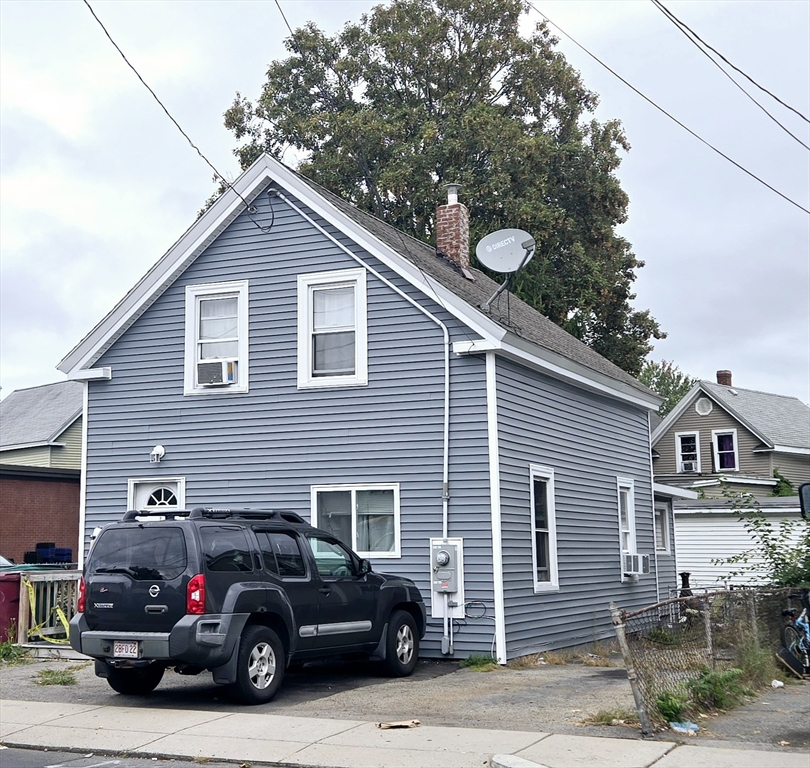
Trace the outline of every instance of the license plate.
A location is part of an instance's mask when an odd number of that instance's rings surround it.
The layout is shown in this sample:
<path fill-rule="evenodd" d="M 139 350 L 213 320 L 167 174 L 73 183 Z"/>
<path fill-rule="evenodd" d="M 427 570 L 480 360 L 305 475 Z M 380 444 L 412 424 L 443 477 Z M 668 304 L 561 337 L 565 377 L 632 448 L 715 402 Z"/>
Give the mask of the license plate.
<path fill-rule="evenodd" d="M 136 641 L 114 641 L 114 656 L 118 658 L 138 658 L 139 653 L 138 642 Z"/>

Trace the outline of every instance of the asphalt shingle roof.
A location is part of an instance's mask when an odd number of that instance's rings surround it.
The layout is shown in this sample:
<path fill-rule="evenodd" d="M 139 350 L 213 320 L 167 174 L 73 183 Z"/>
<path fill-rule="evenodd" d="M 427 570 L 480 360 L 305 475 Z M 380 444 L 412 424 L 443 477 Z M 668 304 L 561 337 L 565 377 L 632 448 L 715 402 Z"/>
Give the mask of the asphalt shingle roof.
<path fill-rule="evenodd" d="M 749 424 L 773 444 L 798 448 L 810 448 L 810 407 L 801 402 L 798 398 L 721 385 L 708 381 L 701 381 L 701 386 L 708 392 Z"/>
<path fill-rule="evenodd" d="M 467 279 L 450 260 L 437 255 L 435 248 L 405 234 L 373 215 L 360 210 L 310 179 L 299 175 L 299 178 L 336 208 L 416 266 L 425 274 L 433 278 L 473 307 L 480 310 L 483 304 L 491 298 L 500 285 L 478 269 L 469 268 L 474 280 Z M 631 386 L 646 394 L 652 393 L 645 385 L 574 337 L 529 305 L 514 295 L 508 295 L 508 316 L 506 295 L 502 295 L 491 309 L 490 318 L 503 327 L 523 338 L 595 371 Z"/>
<path fill-rule="evenodd" d="M 44 444 L 58 437 L 82 412 L 83 385 L 76 381 L 65 381 L 14 391 L 0 402 L 0 450 L 19 445 Z"/>

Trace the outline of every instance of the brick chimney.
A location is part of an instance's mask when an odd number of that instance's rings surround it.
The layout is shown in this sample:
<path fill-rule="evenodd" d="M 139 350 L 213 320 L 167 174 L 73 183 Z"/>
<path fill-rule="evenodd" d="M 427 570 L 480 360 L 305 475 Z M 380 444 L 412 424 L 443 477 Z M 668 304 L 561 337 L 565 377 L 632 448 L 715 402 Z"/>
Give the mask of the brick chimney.
<path fill-rule="evenodd" d="M 470 266 L 469 245 L 469 212 L 465 205 L 458 202 L 458 191 L 461 185 L 457 184 L 444 184 L 448 194 L 448 201 L 446 205 L 438 206 L 436 213 L 436 251 L 442 253 L 464 273 Z"/>
<path fill-rule="evenodd" d="M 732 386 L 732 372 L 729 370 L 718 370 L 716 373 L 716 378 L 717 384 L 730 387 Z"/>

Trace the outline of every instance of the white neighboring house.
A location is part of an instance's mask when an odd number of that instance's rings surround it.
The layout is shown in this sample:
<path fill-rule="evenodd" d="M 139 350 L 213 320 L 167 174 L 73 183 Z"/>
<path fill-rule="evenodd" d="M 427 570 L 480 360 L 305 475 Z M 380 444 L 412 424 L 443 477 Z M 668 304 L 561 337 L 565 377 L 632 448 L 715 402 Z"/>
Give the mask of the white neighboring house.
<path fill-rule="evenodd" d="M 678 572 L 686 571 L 691 574 L 690 583 L 692 587 L 710 588 L 724 586 L 754 584 L 764 579 L 764 571 L 755 567 L 762 562 L 760 558 L 753 558 L 750 564 L 755 568 L 747 574 L 725 579 L 729 572 L 742 569 L 739 565 L 714 564 L 714 560 L 727 558 L 752 549 L 756 546 L 739 518 L 743 510 L 733 509 L 727 498 L 711 498 L 693 501 L 675 500 L 674 508 L 676 564 Z M 756 499 L 761 511 L 776 529 L 782 521 L 801 521 L 799 497 L 764 497 Z M 793 545 L 798 543 L 799 527 L 794 525 Z"/>

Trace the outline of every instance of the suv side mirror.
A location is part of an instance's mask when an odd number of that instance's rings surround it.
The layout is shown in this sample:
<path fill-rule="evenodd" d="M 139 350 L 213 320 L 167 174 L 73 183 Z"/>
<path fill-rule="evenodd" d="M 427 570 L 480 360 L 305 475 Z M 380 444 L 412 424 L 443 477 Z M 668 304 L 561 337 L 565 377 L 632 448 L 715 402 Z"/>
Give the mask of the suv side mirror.
<path fill-rule="evenodd" d="M 806 519 L 810 510 L 810 483 L 805 483 L 799 486 L 798 492 L 800 503 L 801 516 Z"/>
<path fill-rule="evenodd" d="M 360 562 L 360 572 L 362 576 L 368 573 L 372 572 L 372 566 L 370 560 L 363 558 Z M 807 486 L 810 487 L 810 484 Z"/>

